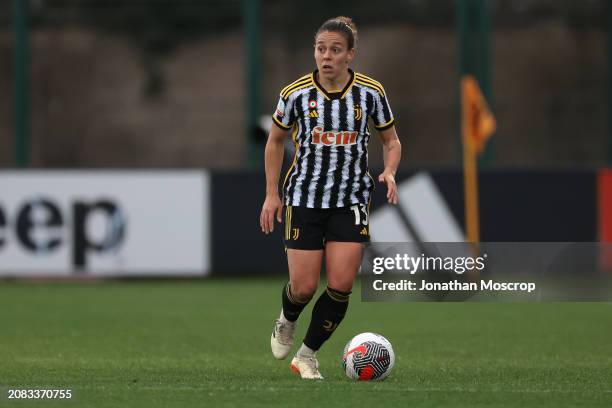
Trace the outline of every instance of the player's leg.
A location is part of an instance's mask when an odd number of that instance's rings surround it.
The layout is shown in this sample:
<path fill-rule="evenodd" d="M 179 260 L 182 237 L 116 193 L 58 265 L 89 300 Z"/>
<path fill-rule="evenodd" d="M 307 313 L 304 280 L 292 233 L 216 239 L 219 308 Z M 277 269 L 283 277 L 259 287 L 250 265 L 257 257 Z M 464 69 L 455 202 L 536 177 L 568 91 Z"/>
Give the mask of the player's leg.
<path fill-rule="evenodd" d="M 311 250 L 287 249 L 287 256 L 290 280 L 286 285 L 282 295 L 283 305 L 283 313 L 285 318 L 290 321 L 295 322 L 301 313 L 305 306 L 312 298 L 317 289 L 319 281 L 323 254 L 323 250 Z"/>
<path fill-rule="evenodd" d="M 355 278 L 360 266 L 363 250 L 363 243 L 369 239 L 367 228 L 367 207 L 363 206 L 364 218 L 361 211 L 358 218 L 353 208 L 343 208 L 331 210 L 325 226 L 326 240 L 325 252 L 328 286 L 318 299 L 313 308 L 311 321 L 303 343 L 297 353 L 296 358 L 310 358 L 316 362 L 315 354 L 336 329 L 346 314 L 349 298 Z"/>
<path fill-rule="evenodd" d="M 326 247 L 326 269 L 328 285 L 313 307 L 312 318 L 304 340 L 305 346 L 316 351 L 329 339 L 344 317 L 346 313 L 353 284 L 361 262 L 363 247 L 362 243 L 348 242 L 327 242 Z"/>
<path fill-rule="evenodd" d="M 326 266 L 328 287 L 340 292 L 351 293 L 354 282 L 362 262 L 363 250 L 363 243 L 357 242 L 339 242 L 333 241 L 326 244 Z"/>
<path fill-rule="evenodd" d="M 271 338 L 271 347 L 273 355 L 278 359 L 284 359 L 288 354 L 293 344 L 297 319 L 316 291 L 318 286 L 323 254 L 323 234 L 317 210 L 294 207 L 287 207 L 285 214 L 285 234 L 284 239 L 287 250 L 288 265 L 290 278 L 288 283 L 283 287 L 281 296 L 282 300 L 282 309 L 279 317 L 276 321 Z"/>
<path fill-rule="evenodd" d="M 287 253 L 289 262 L 290 278 L 289 286 L 293 296 L 299 296 L 306 301 L 299 305 L 291 303 L 287 304 L 288 299 L 283 298 L 283 311 L 280 315 L 296 313 L 299 315 L 308 301 L 312 298 L 317 289 L 320 276 L 321 265 L 323 254 L 323 250 L 314 251 L 298 250 L 294 250 L 288 249 Z M 303 357 L 297 355 L 292 360 L 290 367 L 293 371 L 305 379 L 319 379 L 323 378 L 318 371 L 318 363 L 314 355 Z M 291 326 L 292 332 L 291 344 L 293 344 L 293 333 L 295 330 L 295 323 Z M 295 286 L 295 293 L 292 292 Z"/>
<path fill-rule="evenodd" d="M 323 378 L 318 371 L 318 364 L 315 353 L 320 349 L 324 342 L 328 340 L 345 316 L 353 283 L 361 262 L 362 250 L 362 244 L 349 242 L 327 242 L 325 252 L 328 286 L 318 299 L 313 308 L 311 321 L 303 342 L 292 362 L 291 368 L 302 375 L 302 378 Z"/>
<path fill-rule="evenodd" d="M 275 322 L 274 330 L 271 336 L 271 347 L 274 357 L 278 359 L 284 359 L 289 353 L 293 345 L 297 319 L 316 291 L 319 281 L 323 250 L 305 250 L 287 249 L 290 280 L 282 289 L 282 309 L 279 317 Z"/>

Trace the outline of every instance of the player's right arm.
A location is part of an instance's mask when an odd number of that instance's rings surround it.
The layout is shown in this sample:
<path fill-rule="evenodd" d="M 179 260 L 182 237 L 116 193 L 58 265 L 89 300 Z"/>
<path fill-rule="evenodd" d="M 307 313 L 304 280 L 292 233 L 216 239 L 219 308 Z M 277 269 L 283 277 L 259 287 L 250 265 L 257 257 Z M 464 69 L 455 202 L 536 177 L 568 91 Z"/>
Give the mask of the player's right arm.
<path fill-rule="evenodd" d="M 265 149 L 266 196 L 262 208 L 260 216 L 260 224 L 262 231 L 266 234 L 271 233 L 274 229 L 274 217 L 280 224 L 282 221 L 282 211 L 283 205 L 278 192 L 278 185 L 284 152 L 284 140 L 289 132 L 274 124 L 272 124 Z"/>

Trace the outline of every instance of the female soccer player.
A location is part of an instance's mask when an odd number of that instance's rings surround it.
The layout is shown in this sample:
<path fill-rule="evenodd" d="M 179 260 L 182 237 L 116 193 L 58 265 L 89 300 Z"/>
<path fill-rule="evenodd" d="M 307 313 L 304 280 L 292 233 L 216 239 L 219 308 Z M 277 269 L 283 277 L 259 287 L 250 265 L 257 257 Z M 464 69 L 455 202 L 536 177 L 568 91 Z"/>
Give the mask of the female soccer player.
<path fill-rule="evenodd" d="M 351 19 L 341 16 L 326 21 L 315 34 L 314 54 L 317 69 L 293 82 L 282 89 L 265 150 L 266 196 L 260 216 L 261 230 L 267 234 L 273 231 L 275 218 L 281 224 L 284 209 L 284 242 L 288 257 L 289 281 L 282 289 L 282 311 L 275 324 L 271 338 L 272 354 L 278 359 L 285 359 L 293 344 L 297 319 L 317 290 L 323 257 L 326 265 L 327 287 L 315 303 L 309 327 L 302 344 L 291 363 L 290 368 L 304 379 L 322 379 L 315 354 L 338 326 L 347 312 L 349 296 L 362 259 L 363 243 L 369 241 L 369 205 L 374 182 L 368 171 L 369 117 L 377 129 L 383 143 L 384 170 L 377 179 L 386 185 L 388 203 L 397 204 L 395 174 L 401 155 L 401 147 L 394 125 L 394 119 L 383 86 L 374 79 L 351 70 L 349 66 L 354 57 L 358 31 Z M 295 156 L 283 182 L 283 200 L 279 197 L 278 184 L 283 155 L 283 141 L 291 129 L 296 149 Z"/>

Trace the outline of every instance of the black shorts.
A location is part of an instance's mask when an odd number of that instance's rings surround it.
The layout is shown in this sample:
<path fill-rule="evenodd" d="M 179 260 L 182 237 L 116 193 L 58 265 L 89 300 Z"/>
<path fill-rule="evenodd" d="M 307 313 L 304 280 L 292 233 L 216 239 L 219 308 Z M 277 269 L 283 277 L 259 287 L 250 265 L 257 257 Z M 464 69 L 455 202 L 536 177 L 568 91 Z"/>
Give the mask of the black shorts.
<path fill-rule="evenodd" d="M 359 204 L 348 207 L 325 209 L 315 209 L 304 207 L 286 206 L 283 227 L 284 235 L 284 243 L 286 248 L 312 250 L 323 249 L 326 241 L 353 242 L 369 242 L 369 206 L 364 204 Z"/>

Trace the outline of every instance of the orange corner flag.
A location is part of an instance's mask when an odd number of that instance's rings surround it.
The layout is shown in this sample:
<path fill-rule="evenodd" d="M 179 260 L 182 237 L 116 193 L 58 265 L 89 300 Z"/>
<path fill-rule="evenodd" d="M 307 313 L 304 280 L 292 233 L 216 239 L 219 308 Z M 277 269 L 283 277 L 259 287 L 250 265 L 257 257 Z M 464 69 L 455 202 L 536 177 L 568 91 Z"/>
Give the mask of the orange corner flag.
<path fill-rule="evenodd" d="M 482 153 L 487 141 L 496 128 L 496 122 L 494 116 L 490 111 L 486 101 L 475 78 L 471 75 L 465 75 L 461 81 L 462 107 L 462 129 L 463 141 L 470 149 L 474 153 Z"/>

